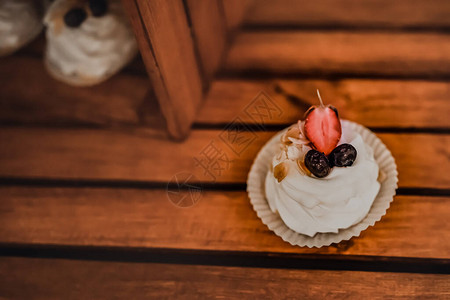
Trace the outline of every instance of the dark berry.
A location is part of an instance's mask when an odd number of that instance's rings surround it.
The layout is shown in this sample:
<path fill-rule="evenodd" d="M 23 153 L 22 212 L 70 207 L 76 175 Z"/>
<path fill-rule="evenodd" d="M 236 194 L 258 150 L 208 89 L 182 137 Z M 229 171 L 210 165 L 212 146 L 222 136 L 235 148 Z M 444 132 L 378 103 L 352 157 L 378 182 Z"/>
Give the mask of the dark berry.
<path fill-rule="evenodd" d="M 305 165 L 308 170 L 318 178 L 322 178 L 326 176 L 330 173 L 331 168 L 330 167 L 327 159 L 324 153 L 318 151 L 313 149 L 313 150 L 308 151 L 308 152 L 305 157 L 304 162 Z"/>
<path fill-rule="evenodd" d="M 345 167 L 351 166 L 354 162 L 356 158 L 357 154 L 357 152 L 355 148 L 350 144 L 341 144 L 332 151 L 328 157 L 329 163 L 330 161 L 330 166 Z"/>
<path fill-rule="evenodd" d="M 108 4 L 106 0 L 90 0 L 89 3 L 89 7 L 91 11 L 93 16 L 98 17 L 104 16 L 107 12 L 108 8 Z"/>
<path fill-rule="evenodd" d="M 70 10 L 64 15 L 64 20 L 65 24 L 69 27 L 75 28 L 80 26 L 86 18 L 87 16 L 86 12 L 83 9 L 79 8 L 74 8 Z"/>

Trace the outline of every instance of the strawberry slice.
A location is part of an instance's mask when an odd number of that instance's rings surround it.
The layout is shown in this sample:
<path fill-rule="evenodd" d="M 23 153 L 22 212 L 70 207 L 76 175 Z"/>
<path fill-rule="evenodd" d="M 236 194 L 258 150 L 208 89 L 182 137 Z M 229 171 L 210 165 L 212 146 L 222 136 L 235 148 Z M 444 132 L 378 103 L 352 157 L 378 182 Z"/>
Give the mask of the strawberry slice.
<path fill-rule="evenodd" d="M 336 108 L 330 105 L 324 106 L 322 100 L 318 91 L 317 91 L 320 102 L 320 106 L 312 106 L 306 113 L 306 117 L 304 125 L 305 134 L 312 144 L 314 148 L 320 152 L 322 152 L 326 155 L 330 154 L 337 145 L 341 137 L 341 125 Z"/>

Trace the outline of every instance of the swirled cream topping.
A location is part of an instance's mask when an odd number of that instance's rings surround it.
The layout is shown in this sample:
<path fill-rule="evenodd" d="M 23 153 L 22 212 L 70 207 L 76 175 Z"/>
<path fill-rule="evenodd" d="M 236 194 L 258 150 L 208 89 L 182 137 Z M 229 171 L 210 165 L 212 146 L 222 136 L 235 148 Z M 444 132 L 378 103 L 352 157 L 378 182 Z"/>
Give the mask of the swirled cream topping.
<path fill-rule="evenodd" d="M 375 161 L 372 148 L 365 144 L 361 136 L 350 129 L 346 122 L 341 122 L 342 128 L 342 136 L 339 144 L 348 143 L 355 147 L 358 154 L 355 161 L 351 167 L 333 168 L 327 177 L 317 178 L 307 174 L 304 168 L 297 163 L 310 148 L 300 142 L 294 143 L 279 153 L 273 160 L 272 169 L 276 172 L 276 166 L 283 162 L 283 171 L 287 173 L 280 182 L 275 178 L 273 172 L 268 172 L 265 184 L 266 194 L 271 210 L 278 213 L 287 226 L 296 232 L 310 236 L 314 236 L 318 232 L 336 232 L 340 229 L 347 228 L 361 221 L 367 214 L 380 188 L 380 184 L 377 180 L 379 168 Z"/>
<path fill-rule="evenodd" d="M 108 11 L 106 15 L 99 17 L 95 17 L 86 9 L 88 16 L 79 27 L 73 28 L 66 26 L 63 20 L 64 14 L 72 8 L 76 4 L 83 1 L 57 0 L 50 7 L 45 18 L 45 23 L 47 26 L 47 43 L 46 58 L 50 66 L 57 68 L 63 75 L 70 76 L 78 76 L 88 78 L 97 78 L 107 76 L 116 72 L 131 60 L 137 54 L 137 44 L 132 31 L 123 13 L 123 9 L 119 0 L 114 0 L 108 1 Z"/>
<path fill-rule="evenodd" d="M 40 32 L 43 27 L 41 9 L 38 4 L 38 1 L 28 0 L 2 0 L 0 3 L 0 54 L 8 54 L 16 50 L 31 40 Z"/>

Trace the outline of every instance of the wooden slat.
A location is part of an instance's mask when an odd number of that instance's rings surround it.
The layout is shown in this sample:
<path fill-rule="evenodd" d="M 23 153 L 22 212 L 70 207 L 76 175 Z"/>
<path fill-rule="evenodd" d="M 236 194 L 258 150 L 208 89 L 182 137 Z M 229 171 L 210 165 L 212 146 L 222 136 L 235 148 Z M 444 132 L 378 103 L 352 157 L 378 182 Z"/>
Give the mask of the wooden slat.
<path fill-rule="evenodd" d="M 228 55 L 226 66 L 228 72 L 233 73 L 239 72 L 274 73 L 350 74 L 393 76 L 450 76 L 450 36 L 443 34 L 421 33 L 361 33 L 314 31 L 274 31 L 272 32 L 245 32 L 238 35 Z"/>
<path fill-rule="evenodd" d="M 225 16 L 221 9 L 221 0 L 187 0 L 187 4 L 192 24 L 192 28 L 194 36 L 194 40 L 200 55 L 203 72 L 206 86 L 208 86 L 214 75 L 219 68 L 223 58 L 226 45 L 226 41 L 227 37 Z"/>
<path fill-rule="evenodd" d="M 233 132 L 214 130 L 195 130 L 189 139 L 179 144 L 166 140 L 152 130 L 137 130 L 131 131 L 76 129 L 55 129 L 5 128 L 0 130 L 0 139 L 2 143 L 0 150 L 0 177 L 32 177 L 62 179 L 127 180 L 168 182 L 175 174 L 185 171 L 193 173 L 199 181 L 208 182 L 212 181 L 223 182 L 244 183 L 253 160 L 262 146 L 275 132 L 238 132 L 238 138 L 233 142 Z M 400 187 L 413 187 L 448 188 L 450 184 L 448 151 L 450 143 L 450 135 L 410 134 L 378 134 L 394 155 L 398 166 Z M 212 175 L 204 171 L 193 158 L 205 161 L 201 151 L 211 149 L 211 144 L 227 156 L 222 158 L 219 166 L 225 170 L 219 171 L 210 168 Z"/>
<path fill-rule="evenodd" d="M 265 119 L 266 124 L 290 124 L 301 118 L 309 105 L 316 104 L 315 88 L 319 88 L 325 101 L 337 107 L 342 117 L 353 120 L 366 126 L 381 127 L 450 128 L 450 101 L 450 84 L 446 82 L 437 82 L 410 80 L 348 80 L 336 81 L 312 80 L 285 80 L 281 79 L 257 80 L 220 79 L 214 81 L 205 102 L 196 118 L 196 123 L 207 124 L 226 124 L 238 116 L 246 123 L 258 122 L 245 113 L 245 108 L 254 104 L 253 100 L 264 90 L 280 109 L 282 113 Z M 0 63 L 0 79 L 3 83 L 3 87 L 0 91 L 0 123 L 42 123 L 87 124 L 105 125 L 112 124 L 148 124 L 144 117 L 157 117 L 162 125 L 158 106 L 146 110 L 147 106 L 154 104 L 156 100 L 146 94 L 149 89 L 148 80 L 142 77 L 121 73 L 101 85 L 89 88 L 71 87 L 52 79 L 45 70 L 41 60 L 36 58 L 11 56 Z M 23 89 L 23 82 L 27 82 L 29 89 Z"/>
<path fill-rule="evenodd" d="M 0 273 L 3 279 L 0 289 L 0 295 L 9 299 L 98 299 L 127 298 L 131 295 L 135 298 L 191 298 L 211 299 L 216 298 L 297 298 L 300 294 L 302 299 L 327 299 L 396 298 L 444 299 L 450 295 L 447 275 L 427 275 L 423 274 L 325 271 L 290 270 L 276 269 L 159 264 L 84 261 L 6 257 L 0 259 Z"/>
<path fill-rule="evenodd" d="M 290 124 L 301 118 L 309 105 L 316 104 L 317 100 L 314 94 L 316 87 L 320 90 L 325 101 L 337 107 L 342 117 L 370 127 L 450 128 L 450 101 L 450 84 L 445 82 L 381 80 L 346 80 L 335 82 L 316 80 L 288 80 L 276 79 L 264 81 L 222 79 L 214 81 L 205 102 L 196 118 L 196 123 L 207 124 L 226 124 L 238 116 L 246 123 L 254 123 L 258 121 L 245 113 L 245 109 L 258 95 L 261 91 L 265 91 L 280 109 L 282 113 L 265 119 L 266 124 Z M 40 61 L 32 58 L 20 58 L 12 57 L 2 63 L 0 69 L 0 77 L 5 86 L 0 91 L 0 121 L 4 123 L 46 123 L 83 124 L 139 124 L 139 116 L 145 115 L 143 106 L 156 102 L 153 98 L 147 97 L 148 81 L 144 78 L 121 73 L 103 84 L 90 88 L 75 88 L 56 81 L 49 77 Z M 156 107 L 145 114 L 155 117 L 160 114 Z M 23 89 L 22 82 L 27 82 L 29 89 Z M 25 67 L 30 68 L 24 73 Z"/>
<path fill-rule="evenodd" d="M 151 1 L 138 0 L 130 1 L 122 1 L 134 29 L 142 56 L 162 111 L 166 119 L 168 130 L 172 137 L 179 139 L 185 138 L 188 134 L 198 107 L 203 97 L 202 92 L 203 86 L 200 71 L 194 50 L 194 46 L 182 0 L 169 2 L 161 0 Z"/>
<path fill-rule="evenodd" d="M 2 60 L 0 70 L 0 80 L 2 84 L 0 91 L 0 121 L 8 123 L 51 123 L 101 125 L 110 125 L 115 124 L 126 125 L 139 124 L 141 115 L 147 102 L 152 100 L 148 98 L 149 81 L 144 77 L 120 73 L 103 83 L 92 87 L 73 87 L 53 79 L 46 71 L 41 59 L 29 57 L 11 56 Z M 153 112 L 157 115 L 158 111 Z"/>
<path fill-rule="evenodd" d="M 246 18 L 247 14 L 255 5 L 255 0 L 220 0 L 222 3 L 228 31 L 231 35 L 237 31 L 241 24 Z"/>
<path fill-rule="evenodd" d="M 448 17 L 450 11 L 450 5 L 448 1 L 444 0 L 433 0 L 429 1 L 415 0 L 399 0 L 395 1 L 381 0 L 362 1 L 354 0 L 327 0 L 307 1 L 285 0 L 260 0 L 249 12 L 245 21 L 247 24 L 268 25 L 327 25 L 334 26 L 338 25 L 355 26 L 380 26 L 392 28 L 405 27 L 420 27 L 431 28 L 445 26 L 450 26 L 450 21 Z"/>
<path fill-rule="evenodd" d="M 169 201 L 166 189 L 143 190 L 96 188 L 44 188 L 0 187 L 2 198 L 0 204 L 0 243 L 50 244 L 84 246 L 154 247 L 161 248 L 237 251 L 355 255 L 430 258 L 450 259 L 450 241 L 444 237 L 450 229 L 448 218 L 450 211 L 450 197 L 397 196 L 382 220 L 348 242 L 321 248 L 294 247 L 280 239 L 264 225 L 253 210 L 245 191 L 202 191 L 200 200 L 194 206 L 187 208 L 179 208 Z"/>
<path fill-rule="evenodd" d="M 450 86 L 449 82 L 435 82 L 415 80 L 343 80 L 339 81 L 270 79 L 265 80 L 225 79 L 219 79 L 214 82 L 200 111 L 195 121 L 204 124 L 226 124 L 238 116 L 246 123 L 253 123 L 257 121 L 246 113 L 246 106 L 256 106 L 259 92 L 264 91 L 281 111 L 281 114 L 273 114 L 263 120 L 267 124 L 291 124 L 302 118 L 309 105 L 316 105 L 318 101 L 314 90 L 319 89 L 325 102 L 334 105 L 339 111 L 340 116 L 370 127 L 396 127 L 403 128 L 407 127 L 424 128 L 450 128 Z"/>

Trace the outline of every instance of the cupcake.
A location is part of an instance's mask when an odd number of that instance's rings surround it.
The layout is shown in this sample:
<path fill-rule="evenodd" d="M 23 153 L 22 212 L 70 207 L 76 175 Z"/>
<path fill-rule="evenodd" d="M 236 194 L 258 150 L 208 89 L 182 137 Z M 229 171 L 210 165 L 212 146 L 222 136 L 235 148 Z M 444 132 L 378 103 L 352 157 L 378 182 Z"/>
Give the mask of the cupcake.
<path fill-rule="evenodd" d="M 317 247 L 334 243 L 356 236 L 363 230 L 372 225 L 384 215 L 392 200 L 397 186 L 397 172 L 393 157 L 382 142 L 371 132 L 362 126 L 352 122 L 339 119 L 338 111 L 330 105 L 325 106 L 318 92 L 320 105 L 311 107 L 306 113 L 304 118 L 277 135 L 261 150 L 250 172 L 248 182 L 248 190 L 251 201 L 260 219 L 285 240 L 295 245 Z"/>
<path fill-rule="evenodd" d="M 132 60 L 137 53 L 137 43 L 127 20 L 123 13 L 120 0 L 89 0 L 55 0 L 47 11 L 44 21 L 47 28 L 46 32 L 47 44 L 45 55 L 45 63 L 49 73 L 57 79 L 73 85 L 82 86 L 94 85 L 107 79 L 116 73 Z"/>
<path fill-rule="evenodd" d="M 42 20 L 43 3 L 31 0 L 2 0 L 0 3 L 0 56 L 9 55 L 34 39 L 41 31 L 43 27 Z"/>

